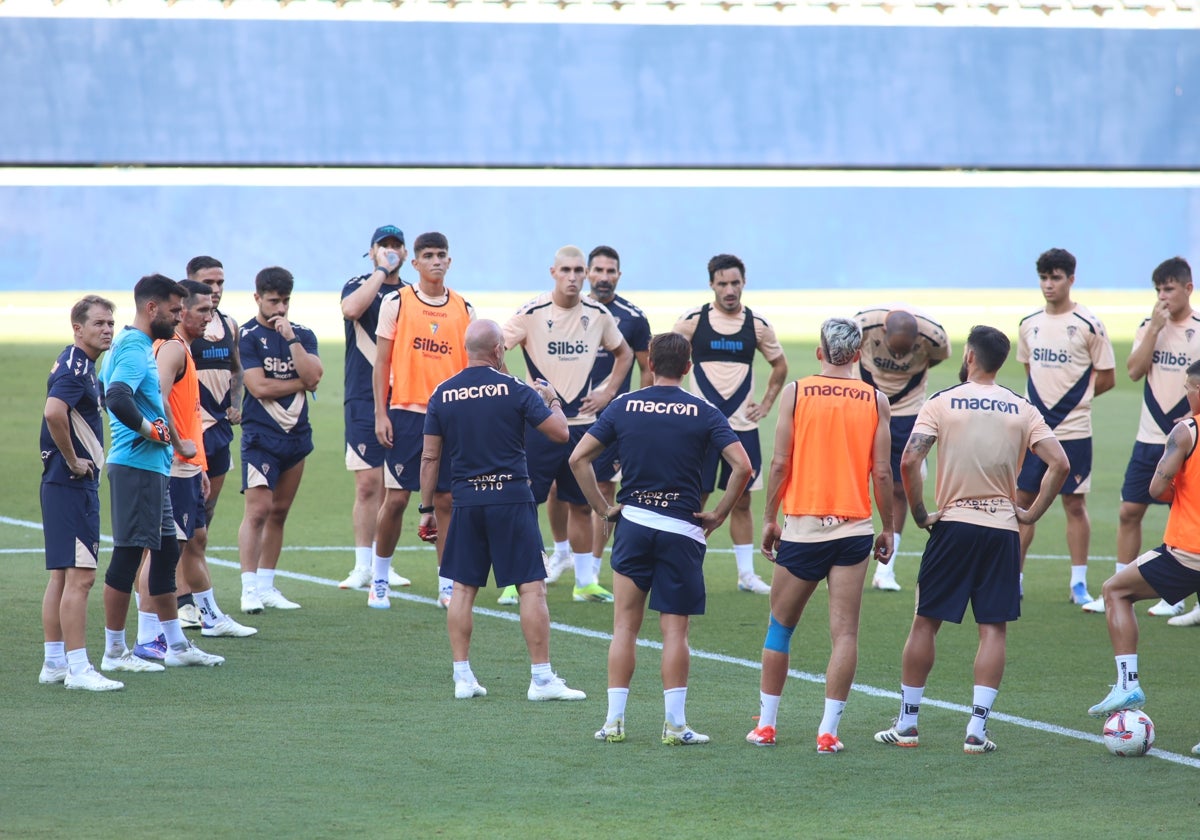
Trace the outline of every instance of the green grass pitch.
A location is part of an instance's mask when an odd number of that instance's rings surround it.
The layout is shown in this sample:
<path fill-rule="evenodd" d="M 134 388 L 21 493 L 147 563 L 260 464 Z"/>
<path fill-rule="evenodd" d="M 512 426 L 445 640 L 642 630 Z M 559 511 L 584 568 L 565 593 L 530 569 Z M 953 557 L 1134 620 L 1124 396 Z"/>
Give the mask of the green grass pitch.
<path fill-rule="evenodd" d="M 434 607 L 434 556 L 415 539 L 415 510 L 408 512 L 396 566 L 415 583 L 386 613 L 367 609 L 365 592 L 340 592 L 333 584 L 349 570 L 351 479 L 342 466 L 340 342 L 326 339 L 321 350 L 328 372 L 313 414 L 317 444 L 289 522 L 281 569 L 304 576 L 280 584 L 304 609 L 251 618 L 261 632 L 254 638 L 204 640 L 204 647 L 228 657 L 224 667 L 129 676 L 126 691 L 98 696 L 39 685 L 41 594 L 45 583 L 40 532 L 19 523 L 39 520 L 36 436 L 48 367 L 61 344 L 7 344 L 0 373 L 0 454 L 7 469 L 0 491 L 0 687 L 0 834 L 7 836 L 173 836 L 572 837 L 1081 837 L 1131 829 L 1163 836 L 1193 834 L 1197 823 L 1196 762 L 1187 752 L 1200 736 L 1194 705 L 1200 633 L 1142 616 L 1141 668 L 1159 738 L 1150 758 L 1117 760 L 1105 751 L 1086 708 L 1106 693 L 1114 671 L 1104 620 L 1068 606 L 1063 517 L 1057 506 L 1042 521 L 1027 569 L 1022 619 L 1010 627 L 1008 668 L 990 729 L 1000 751 L 980 758 L 961 753 L 976 636 L 971 623 L 944 626 L 921 720 L 921 748 L 901 751 L 871 742 L 896 712 L 900 653 L 912 614 L 914 581 L 924 534 L 908 526 L 898 562 L 903 593 L 865 592 L 857 683 L 841 726 L 844 754 L 818 758 L 814 746 L 824 688 L 816 680 L 828 656 L 826 601 L 819 590 L 796 632 L 776 748 L 759 750 L 742 741 L 757 712 L 759 660 L 768 600 L 737 592 L 726 528 L 714 537 L 707 565 L 709 612 L 694 622 L 689 719 L 714 742 L 704 748 L 668 749 L 658 742 L 662 716 L 655 620 L 648 617 L 628 711 L 628 742 L 609 746 L 591 739 L 605 714 L 605 663 L 611 608 L 572 602 L 565 583 L 550 588 L 553 665 L 590 699 L 574 704 L 531 704 L 524 698 L 529 669 L 513 608 L 495 607 L 495 589 L 481 592 L 471 663 L 490 696 L 469 702 L 453 700 L 444 613 Z M 1140 390 L 1123 373 L 1128 343 L 1118 345 L 1118 388 L 1097 400 L 1091 587 L 1094 595 L 1112 569 L 1118 489 L 1136 425 Z M 212 557 L 232 562 L 241 498 L 230 483 L 211 534 Z M 227 611 L 237 608 L 237 570 L 213 565 L 217 595 Z M 90 599 L 89 651 L 98 664 L 103 624 L 99 585 Z M 786 345 L 793 377 L 815 370 L 812 344 L 794 341 Z M 1146 519 L 1144 545 L 1158 544 L 1166 514 L 1156 509 Z M 934 370 L 934 389 L 955 380 L 956 360 Z M 1019 390 L 1021 368 L 1011 359 L 1001 379 Z M 762 426 L 769 453 L 774 417 Z"/>

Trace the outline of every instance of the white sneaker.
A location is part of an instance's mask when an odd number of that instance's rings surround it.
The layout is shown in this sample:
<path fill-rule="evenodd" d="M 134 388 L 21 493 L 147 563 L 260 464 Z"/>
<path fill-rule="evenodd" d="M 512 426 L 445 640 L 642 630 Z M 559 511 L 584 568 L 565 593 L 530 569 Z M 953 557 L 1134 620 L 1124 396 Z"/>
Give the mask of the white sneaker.
<path fill-rule="evenodd" d="M 389 568 L 389 573 L 388 582 L 390 587 L 404 587 L 411 586 L 411 580 L 396 573 L 394 569 Z"/>
<path fill-rule="evenodd" d="M 106 677 L 101 674 L 89 665 L 85 671 L 78 675 L 67 674 L 65 681 L 65 688 L 99 692 L 121 690 L 125 687 L 123 683 Z"/>
<path fill-rule="evenodd" d="M 1097 598 L 1082 605 L 1081 610 L 1086 613 L 1101 614 L 1105 614 L 1105 605 L 1102 598 Z"/>
<path fill-rule="evenodd" d="M 294 610 L 302 608 L 299 604 L 288 600 L 277 588 L 273 588 L 264 592 L 258 592 L 258 598 L 263 606 L 275 609 L 286 610 Z"/>
<path fill-rule="evenodd" d="M 546 562 L 546 583 L 551 584 L 557 582 L 566 569 L 574 569 L 574 562 L 571 554 L 556 554 L 550 554 Z"/>
<path fill-rule="evenodd" d="M 532 679 L 526 696 L 531 701 L 549 701 L 554 700 L 573 701 L 586 699 L 586 694 L 582 691 L 568 687 L 563 679 L 554 674 L 547 682 L 539 684 L 536 679 Z"/>
<path fill-rule="evenodd" d="M 243 590 L 241 597 L 241 609 L 244 613 L 251 614 L 259 614 L 263 612 L 264 605 L 258 594 L 255 590 Z"/>
<path fill-rule="evenodd" d="M 112 650 L 106 651 L 102 658 L 101 670 L 107 672 L 112 671 L 136 673 L 155 673 L 165 671 L 164 665 L 135 656 L 131 650 L 126 649 L 122 651 Z"/>
<path fill-rule="evenodd" d="M 385 581 L 380 580 L 372 583 L 368 596 L 368 607 L 376 609 L 390 609 L 389 587 Z"/>
<path fill-rule="evenodd" d="M 686 724 L 679 728 L 672 727 L 668 722 L 664 722 L 662 738 L 662 743 L 669 746 L 706 744 L 710 742 L 709 736 L 696 732 Z"/>
<path fill-rule="evenodd" d="M 1191 626 L 1200 626 L 1200 601 L 1190 612 L 1168 619 L 1168 624 L 1172 626 L 1184 627 Z"/>
<path fill-rule="evenodd" d="M 369 567 L 360 568 L 356 566 L 343 581 L 338 584 L 339 589 L 360 589 L 369 586 L 371 582 L 372 573 Z"/>
<path fill-rule="evenodd" d="M 258 632 L 256 628 L 245 626 L 237 622 L 228 615 L 224 613 L 215 623 L 209 626 L 202 626 L 201 635 L 207 637 L 246 637 L 254 635 Z"/>
<path fill-rule="evenodd" d="M 453 592 L 453 586 L 448 586 L 441 589 L 439 592 L 437 603 L 438 607 L 442 609 L 448 609 L 450 604 Z"/>
<path fill-rule="evenodd" d="M 1148 609 L 1148 614 L 1152 616 L 1161 617 L 1171 617 L 1180 615 L 1184 610 L 1184 602 L 1182 601 L 1176 604 L 1171 604 L 1161 599 L 1157 604 Z"/>
<path fill-rule="evenodd" d="M 225 662 L 224 657 L 206 653 L 198 648 L 190 640 L 187 647 L 181 650 L 169 648 L 165 660 L 165 664 L 170 667 L 199 666 L 205 666 L 209 667 L 218 666 Z"/>
<path fill-rule="evenodd" d="M 770 585 L 765 582 L 759 575 L 753 572 L 739 574 L 737 588 L 740 591 L 749 592 L 755 594 L 770 594 Z"/>
<path fill-rule="evenodd" d="M 186 604 L 178 608 L 178 618 L 180 622 L 181 629 L 199 629 L 202 627 L 201 614 L 199 608 L 194 604 Z"/>
<path fill-rule="evenodd" d="M 468 699 L 476 697 L 484 697 L 488 694 L 486 688 L 479 684 L 477 680 L 464 680 L 455 682 L 455 699 Z"/>
<path fill-rule="evenodd" d="M 39 684 L 56 684 L 63 683 L 68 673 L 68 669 L 66 666 L 56 667 L 44 662 L 38 680 Z"/>
<path fill-rule="evenodd" d="M 902 588 L 896 579 L 894 570 L 889 567 L 884 567 L 873 576 L 872 585 L 874 589 L 885 591 L 901 591 Z"/>
<path fill-rule="evenodd" d="M 625 734 L 623 726 L 623 717 L 618 717 L 614 721 L 605 723 L 599 730 L 594 733 L 594 738 L 598 741 L 610 743 L 619 743 L 625 740 Z"/>

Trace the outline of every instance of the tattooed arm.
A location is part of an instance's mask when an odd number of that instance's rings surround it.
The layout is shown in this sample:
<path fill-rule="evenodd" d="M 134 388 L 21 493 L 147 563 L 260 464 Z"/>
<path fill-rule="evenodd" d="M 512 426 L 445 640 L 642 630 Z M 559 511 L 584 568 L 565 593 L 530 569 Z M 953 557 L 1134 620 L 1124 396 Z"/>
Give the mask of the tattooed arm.
<path fill-rule="evenodd" d="M 1195 446 L 1196 424 L 1190 420 L 1176 424 L 1168 438 L 1163 455 L 1157 465 L 1150 482 L 1149 491 L 1152 496 L 1164 502 L 1171 503 L 1174 497 L 1174 479 Z"/>
<path fill-rule="evenodd" d="M 919 528 L 927 529 L 933 525 L 941 515 L 939 510 L 929 514 L 926 510 L 923 497 L 924 489 L 924 480 L 921 475 L 921 467 L 930 450 L 936 442 L 936 436 L 915 433 L 910 436 L 903 453 L 901 463 L 901 474 L 906 496 L 914 522 Z"/>

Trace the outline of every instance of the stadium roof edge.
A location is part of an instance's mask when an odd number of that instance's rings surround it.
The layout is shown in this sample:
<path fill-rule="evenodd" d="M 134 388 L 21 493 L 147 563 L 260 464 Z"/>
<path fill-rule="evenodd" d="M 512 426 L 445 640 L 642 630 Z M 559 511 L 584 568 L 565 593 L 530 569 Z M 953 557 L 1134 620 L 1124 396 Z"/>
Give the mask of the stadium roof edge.
<path fill-rule="evenodd" d="M 439 22 L 476 23 L 618 25 L 964 27 L 1146 29 L 1194 29 L 1200 27 L 1198 0 L 843 0 L 638 0 L 401 0 L 56 0 L 0 0 L 0 18 L 215 20 Z"/>

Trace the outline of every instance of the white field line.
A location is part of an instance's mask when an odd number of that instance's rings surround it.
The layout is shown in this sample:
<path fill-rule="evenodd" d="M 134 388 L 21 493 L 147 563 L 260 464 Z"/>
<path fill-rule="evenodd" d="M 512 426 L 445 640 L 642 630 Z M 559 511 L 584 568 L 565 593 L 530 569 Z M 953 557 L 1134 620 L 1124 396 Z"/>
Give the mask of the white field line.
<path fill-rule="evenodd" d="M 1102 745 L 1101 736 L 1087 732 L 1001 712 L 993 712 L 990 717 L 995 720 L 1045 733 Z M 751 670 L 761 670 L 761 662 L 692 648 L 692 658 L 739 666 Z M 601 641 L 611 641 L 612 634 L 551 621 L 551 628 L 556 631 Z M 276 576 L 308 583 L 336 587 L 339 581 L 312 575 L 277 569 Z M 1155 748 L 1148 755 L 1173 763 L 1200 768 L 1200 759 Z M 876 698 L 900 700 L 899 692 L 855 682 L 851 690 Z M 972 709 L 963 705 L 926 697 L 921 705 L 969 715 Z M 520 620 L 519 614 L 477 606 L 473 609 L 475 614 L 516 623 Z M 436 606 L 436 599 L 401 591 L 391 590 L 390 597 L 418 604 Z M 790 669 L 787 676 L 811 683 L 824 685 L 824 675 Z M 41 529 L 41 523 L 0 516 L 0 523 L 33 529 Z M 210 564 L 239 570 L 239 563 L 209 556 L 207 560 Z M 337 551 L 352 552 L 353 548 L 313 547 L 292 547 L 287 550 Z M 637 639 L 638 646 L 658 650 L 662 649 L 661 643 L 645 639 Z M 3 550 L 7 553 L 40 553 L 41 549 Z M 229 551 L 237 549 L 232 547 L 217 547 L 209 550 Z M 102 541 L 111 542 L 111 536 L 102 535 Z M 412 550 L 433 550 L 425 547 L 412 547 Z"/>

